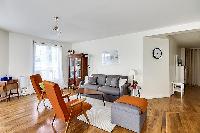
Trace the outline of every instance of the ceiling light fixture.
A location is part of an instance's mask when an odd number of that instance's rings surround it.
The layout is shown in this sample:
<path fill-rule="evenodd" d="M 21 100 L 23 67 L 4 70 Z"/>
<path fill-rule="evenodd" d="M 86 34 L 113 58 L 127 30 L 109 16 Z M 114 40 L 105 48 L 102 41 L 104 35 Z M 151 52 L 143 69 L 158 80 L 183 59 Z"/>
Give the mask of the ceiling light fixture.
<path fill-rule="evenodd" d="M 54 32 L 57 32 L 57 34 L 61 34 L 61 31 L 59 25 L 59 18 L 60 17 L 57 16 L 53 17 L 53 18 L 55 22 L 55 24 L 52 29 Z"/>

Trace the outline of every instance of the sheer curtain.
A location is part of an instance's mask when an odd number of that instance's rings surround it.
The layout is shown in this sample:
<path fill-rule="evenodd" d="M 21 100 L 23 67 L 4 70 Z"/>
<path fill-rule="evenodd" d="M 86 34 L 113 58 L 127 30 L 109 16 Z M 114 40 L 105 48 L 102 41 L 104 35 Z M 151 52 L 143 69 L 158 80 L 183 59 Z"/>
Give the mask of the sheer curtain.
<path fill-rule="evenodd" d="M 63 77 L 62 64 L 62 47 L 57 45 L 50 45 L 38 43 L 35 43 L 34 46 L 34 73 L 38 73 L 41 74 L 42 78 L 45 80 L 47 80 L 52 81 L 58 83 L 62 88 L 64 85 Z"/>
<path fill-rule="evenodd" d="M 187 73 L 186 78 L 187 76 L 187 81 L 186 83 L 190 85 L 196 85 L 200 86 L 200 49 L 186 49 L 186 67 Z"/>

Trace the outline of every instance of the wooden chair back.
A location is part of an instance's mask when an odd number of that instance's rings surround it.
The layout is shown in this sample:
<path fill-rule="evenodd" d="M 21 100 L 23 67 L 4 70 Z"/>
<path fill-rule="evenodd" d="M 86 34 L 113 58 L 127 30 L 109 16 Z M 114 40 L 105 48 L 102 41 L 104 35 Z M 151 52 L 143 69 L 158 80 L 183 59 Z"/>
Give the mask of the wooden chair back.
<path fill-rule="evenodd" d="M 66 122 L 69 118 L 69 114 L 67 109 L 66 102 L 65 104 L 63 97 L 62 99 L 62 94 L 60 88 L 58 84 L 48 81 L 44 81 L 44 83 L 46 91 L 47 96 L 50 101 L 52 106 L 53 106 L 54 111 L 56 115 L 56 117 L 58 117 L 64 121 Z"/>
<path fill-rule="evenodd" d="M 41 87 L 40 89 L 39 83 L 43 82 L 42 81 L 41 75 L 39 74 L 34 75 L 30 76 L 30 79 L 33 87 L 36 93 L 38 99 L 40 99 L 42 94 Z"/>

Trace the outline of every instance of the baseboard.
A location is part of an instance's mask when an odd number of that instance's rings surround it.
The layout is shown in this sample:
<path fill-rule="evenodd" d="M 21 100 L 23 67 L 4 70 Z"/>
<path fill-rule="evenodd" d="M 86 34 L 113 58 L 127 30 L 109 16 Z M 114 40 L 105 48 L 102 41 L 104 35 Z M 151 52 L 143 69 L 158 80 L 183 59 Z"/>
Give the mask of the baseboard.
<path fill-rule="evenodd" d="M 150 99 L 159 98 L 164 98 L 168 97 L 169 99 L 170 95 L 170 94 L 166 95 L 156 95 L 152 96 L 148 95 L 149 96 L 141 95 L 142 98 Z"/>

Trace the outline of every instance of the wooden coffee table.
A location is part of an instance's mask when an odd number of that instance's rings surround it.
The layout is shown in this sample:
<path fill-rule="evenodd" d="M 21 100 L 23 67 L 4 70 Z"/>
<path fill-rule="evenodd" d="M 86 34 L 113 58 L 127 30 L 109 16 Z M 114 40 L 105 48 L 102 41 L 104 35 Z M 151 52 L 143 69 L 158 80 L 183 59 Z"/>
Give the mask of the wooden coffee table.
<path fill-rule="evenodd" d="M 81 99 L 81 94 L 94 95 L 101 95 L 102 96 L 104 107 L 105 105 L 104 94 L 105 93 L 94 90 L 83 88 L 79 88 L 76 90 L 77 94 L 77 100 L 79 95 Z"/>

